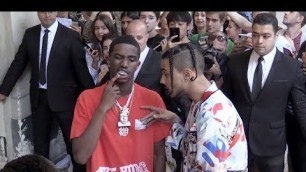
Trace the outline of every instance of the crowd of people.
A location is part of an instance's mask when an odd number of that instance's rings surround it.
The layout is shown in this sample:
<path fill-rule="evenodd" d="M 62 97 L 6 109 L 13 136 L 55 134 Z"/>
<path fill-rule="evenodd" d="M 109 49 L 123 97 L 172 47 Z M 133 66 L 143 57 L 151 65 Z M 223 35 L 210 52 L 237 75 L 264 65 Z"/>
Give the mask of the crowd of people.
<path fill-rule="evenodd" d="M 26 30 L 21 43 L 13 60 L 0 85 L 0 100 L 4 103 L 27 65 L 31 63 L 30 95 L 32 115 L 34 154 L 49 159 L 51 121 L 56 120 L 63 134 L 67 152 L 71 157 L 74 172 L 127 171 L 185 172 L 189 171 L 238 172 L 254 171 L 267 172 L 284 172 L 286 146 L 288 145 L 290 166 L 295 172 L 306 172 L 306 31 L 302 29 L 306 22 L 306 11 L 285 11 L 283 21 L 279 21 L 274 11 L 233 12 L 219 11 L 122 11 L 118 19 L 112 11 L 82 11 L 82 21 L 71 17 L 68 12 L 40 11 L 36 13 L 41 23 Z M 16 161 L 8 162 L 1 171 L 20 163 L 22 159 Z M 279 28 L 279 22 L 284 24 L 287 28 Z"/>

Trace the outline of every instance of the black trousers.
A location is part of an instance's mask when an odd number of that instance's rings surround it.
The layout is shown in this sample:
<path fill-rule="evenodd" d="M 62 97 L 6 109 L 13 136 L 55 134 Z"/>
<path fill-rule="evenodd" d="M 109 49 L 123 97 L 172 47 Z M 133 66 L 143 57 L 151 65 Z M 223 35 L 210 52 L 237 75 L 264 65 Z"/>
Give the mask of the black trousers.
<path fill-rule="evenodd" d="M 291 160 L 291 165 L 294 172 L 306 172 L 306 142 L 303 138 L 300 126 L 297 121 L 296 117 L 292 115 L 288 112 L 286 115 L 286 121 L 287 139 L 287 143 L 289 152 L 288 156 Z"/>
<path fill-rule="evenodd" d="M 37 109 L 33 111 L 32 117 L 34 149 L 35 154 L 41 155 L 49 159 L 50 138 L 53 119 L 57 122 L 63 134 L 63 136 L 66 146 L 67 153 L 71 156 L 74 172 L 85 172 L 86 170 L 84 165 L 80 165 L 76 163 L 73 159 L 72 148 L 72 144 L 70 138 L 70 133 L 73 117 L 73 110 L 69 111 L 57 112 L 53 112 L 50 108 L 48 104 L 47 91 L 43 89 L 40 89 L 39 94 L 39 104 Z"/>
<path fill-rule="evenodd" d="M 275 156 L 258 156 L 254 155 L 249 149 L 248 158 L 248 171 L 250 172 L 257 171 L 253 169 L 255 168 L 253 167 L 257 167 L 258 171 L 261 172 L 283 172 L 284 170 L 284 153 L 283 155 Z"/>

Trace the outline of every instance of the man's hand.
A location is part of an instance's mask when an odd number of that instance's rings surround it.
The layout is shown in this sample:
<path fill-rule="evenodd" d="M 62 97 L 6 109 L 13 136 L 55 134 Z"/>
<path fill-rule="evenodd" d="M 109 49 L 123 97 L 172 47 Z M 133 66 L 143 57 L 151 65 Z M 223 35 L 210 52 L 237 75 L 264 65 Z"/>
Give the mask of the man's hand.
<path fill-rule="evenodd" d="M 102 108 L 106 110 L 106 111 L 112 107 L 115 103 L 116 101 L 120 96 L 120 91 L 118 86 L 114 84 L 117 79 L 118 79 L 119 75 L 118 74 L 115 76 L 110 80 L 109 81 L 106 87 L 102 97 L 102 101 L 100 105 L 100 107 L 104 107 Z"/>
<path fill-rule="evenodd" d="M 144 106 L 140 107 L 143 109 L 147 109 L 153 111 L 145 117 L 141 119 L 141 121 L 144 125 L 148 126 L 155 122 L 157 120 L 163 121 L 167 122 L 172 123 L 180 122 L 181 121 L 179 117 L 174 113 L 165 109 L 160 108 L 151 106 Z"/>
<path fill-rule="evenodd" d="M 176 36 L 173 36 L 167 41 L 166 37 L 164 40 L 162 40 L 160 44 L 162 48 L 162 53 L 166 52 L 167 50 L 182 43 L 183 42 L 172 42 L 173 39 L 177 37 L 178 37 L 178 35 L 174 35 Z"/>
<path fill-rule="evenodd" d="M 209 72 L 210 72 L 215 76 L 220 76 L 221 75 L 221 71 L 220 66 L 215 56 L 214 58 L 213 61 L 214 59 L 214 64 L 212 66 L 209 70 Z"/>
<path fill-rule="evenodd" d="M 252 44 L 252 38 L 250 37 L 246 37 L 245 39 L 241 40 L 234 41 L 235 47 L 234 45 L 233 52 L 238 53 L 240 53 L 247 50 L 247 49 L 251 49 L 253 47 Z"/>
<path fill-rule="evenodd" d="M 3 102 L 4 103 L 7 97 L 8 96 L 6 96 L 2 94 L 0 94 L 0 102 Z"/>

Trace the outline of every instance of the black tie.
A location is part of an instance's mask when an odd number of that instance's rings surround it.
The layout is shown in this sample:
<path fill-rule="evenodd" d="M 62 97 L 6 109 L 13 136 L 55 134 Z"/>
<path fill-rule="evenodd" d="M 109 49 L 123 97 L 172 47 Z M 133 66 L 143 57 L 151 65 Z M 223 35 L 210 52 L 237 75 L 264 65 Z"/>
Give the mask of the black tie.
<path fill-rule="evenodd" d="M 260 92 L 262 85 L 262 66 L 261 62 L 263 61 L 263 57 L 261 55 L 258 59 L 258 63 L 254 73 L 252 89 L 252 94 L 251 94 L 253 102 L 255 100 L 258 95 L 259 91 Z"/>
<path fill-rule="evenodd" d="M 48 34 L 49 30 L 47 29 L 45 29 L 45 33 L 43 37 L 42 49 L 41 54 L 40 68 L 39 75 L 39 81 L 43 86 L 46 82 L 46 74 L 45 76 L 46 68 L 46 58 L 47 50 Z"/>

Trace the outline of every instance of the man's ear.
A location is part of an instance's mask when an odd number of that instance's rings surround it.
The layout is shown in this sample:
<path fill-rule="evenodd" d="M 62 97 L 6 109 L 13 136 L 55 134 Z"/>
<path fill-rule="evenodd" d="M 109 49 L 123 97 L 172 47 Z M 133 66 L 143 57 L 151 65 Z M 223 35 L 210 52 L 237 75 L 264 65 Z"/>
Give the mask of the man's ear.
<path fill-rule="evenodd" d="M 304 16 L 302 15 L 301 14 L 298 18 L 299 22 L 301 22 L 302 23 L 304 19 Z"/>
<path fill-rule="evenodd" d="M 139 60 L 138 63 L 137 67 L 139 67 L 141 63 Z"/>
<path fill-rule="evenodd" d="M 183 69 L 184 80 L 186 81 L 189 80 L 191 81 L 194 80 L 195 76 L 195 72 L 189 68 L 187 68 Z"/>
<path fill-rule="evenodd" d="M 275 34 L 276 38 L 279 36 L 280 32 L 279 29 Z"/>

